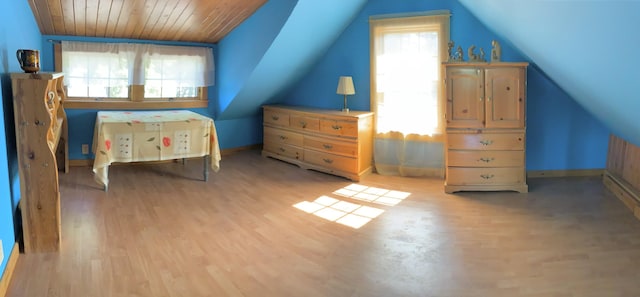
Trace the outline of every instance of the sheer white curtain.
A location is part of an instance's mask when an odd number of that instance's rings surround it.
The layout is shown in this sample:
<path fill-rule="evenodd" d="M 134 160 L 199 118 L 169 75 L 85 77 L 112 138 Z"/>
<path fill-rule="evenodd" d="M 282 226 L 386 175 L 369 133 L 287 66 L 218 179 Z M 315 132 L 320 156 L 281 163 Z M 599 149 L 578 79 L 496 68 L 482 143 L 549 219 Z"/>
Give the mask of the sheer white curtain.
<path fill-rule="evenodd" d="M 214 65 L 212 48 L 200 47 L 171 46 L 155 45 L 145 45 L 140 51 L 143 58 L 143 64 L 146 70 L 145 77 L 154 75 L 168 79 L 172 79 L 180 82 L 182 86 L 195 87 L 200 87 L 214 84 Z"/>
<path fill-rule="evenodd" d="M 105 97 L 126 98 L 128 95 L 128 87 L 130 83 L 130 66 L 133 62 L 135 57 L 135 52 L 130 50 L 125 50 L 120 45 L 112 43 L 99 43 L 71 42 L 61 41 L 62 51 L 62 68 L 65 73 L 64 82 L 67 88 L 68 96 Z"/>
<path fill-rule="evenodd" d="M 444 176 L 444 150 L 441 63 L 447 60 L 447 46 L 449 39 L 449 11 L 438 11 L 422 15 L 383 17 L 371 17 L 370 22 L 371 44 L 371 80 L 372 108 L 376 116 L 376 133 L 374 143 L 374 157 L 376 170 L 379 174 L 410 176 Z"/>
<path fill-rule="evenodd" d="M 159 70 L 160 75 L 179 79 L 182 84 L 192 87 L 201 87 L 213 85 L 215 68 L 212 49 L 207 47 L 183 46 L 170 46 L 149 44 L 78 42 L 62 41 L 62 52 L 63 70 L 65 74 L 65 85 L 71 87 L 82 86 L 82 84 L 103 83 L 105 78 L 121 80 L 126 80 L 126 85 L 145 85 L 146 76 L 149 72 L 149 66 Z M 72 77 L 87 77 L 87 72 L 92 81 L 73 80 Z M 94 67 L 99 64 L 102 67 Z"/>

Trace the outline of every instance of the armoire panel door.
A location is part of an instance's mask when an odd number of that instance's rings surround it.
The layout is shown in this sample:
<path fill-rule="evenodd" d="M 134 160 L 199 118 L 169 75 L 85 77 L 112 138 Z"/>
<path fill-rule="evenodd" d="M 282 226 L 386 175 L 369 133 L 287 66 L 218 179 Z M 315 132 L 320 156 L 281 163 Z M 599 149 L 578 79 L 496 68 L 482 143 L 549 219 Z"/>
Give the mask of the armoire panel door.
<path fill-rule="evenodd" d="M 525 84 L 524 86 L 525 76 L 524 69 L 520 67 L 514 67 L 510 68 L 493 68 L 485 70 L 486 114 L 486 128 L 523 128 L 525 125 Z"/>
<path fill-rule="evenodd" d="M 463 68 L 458 67 L 447 69 L 446 76 L 446 123 L 448 128 L 480 128 L 484 127 L 484 95 L 483 72 L 475 67 Z"/>

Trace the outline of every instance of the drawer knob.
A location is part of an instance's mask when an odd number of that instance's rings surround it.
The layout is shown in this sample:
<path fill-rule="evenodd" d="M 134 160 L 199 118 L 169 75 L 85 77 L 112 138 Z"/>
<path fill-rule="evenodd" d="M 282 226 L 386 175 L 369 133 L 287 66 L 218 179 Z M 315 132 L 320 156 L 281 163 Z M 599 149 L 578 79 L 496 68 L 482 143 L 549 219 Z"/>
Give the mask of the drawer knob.
<path fill-rule="evenodd" d="M 332 164 L 333 162 L 333 160 L 331 159 L 323 158 L 323 161 L 328 164 Z"/>
<path fill-rule="evenodd" d="M 288 138 L 286 136 L 282 135 L 281 135 L 278 137 L 282 140 L 286 140 Z"/>
<path fill-rule="evenodd" d="M 273 115 L 272 118 L 274 121 L 278 121 L 279 119 L 279 117 L 275 115 Z"/>
<path fill-rule="evenodd" d="M 482 140 L 480 141 L 479 142 L 479 143 L 485 146 L 487 146 L 493 144 L 493 140 Z"/>
<path fill-rule="evenodd" d="M 302 121 L 300 121 L 300 125 L 302 128 L 306 128 L 307 124 L 306 122 Z"/>
<path fill-rule="evenodd" d="M 483 162 L 488 163 L 496 159 L 492 157 L 493 158 L 487 158 L 483 157 L 477 160 L 479 162 Z"/>
<path fill-rule="evenodd" d="M 342 126 L 338 125 L 332 125 L 332 127 L 334 130 L 338 130 L 342 129 Z"/>
<path fill-rule="evenodd" d="M 328 144 L 323 144 L 323 147 L 326 149 L 331 149 L 334 147 L 332 145 Z"/>
<path fill-rule="evenodd" d="M 480 177 L 486 180 L 493 178 L 495 176 L 492 174 L 481 174 Z"/>
<path fill-rule="evenodd" d="M 283 154 L 286 150 L 284 148 L 280 147 L 279 149 Z"/>

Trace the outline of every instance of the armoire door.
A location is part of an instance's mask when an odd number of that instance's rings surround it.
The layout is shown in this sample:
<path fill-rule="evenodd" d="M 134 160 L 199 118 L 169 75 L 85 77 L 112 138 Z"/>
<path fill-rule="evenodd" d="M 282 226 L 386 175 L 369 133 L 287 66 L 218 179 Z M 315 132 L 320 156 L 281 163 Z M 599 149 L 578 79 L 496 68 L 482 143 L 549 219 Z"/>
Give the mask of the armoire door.
<path fill-rule="evenodd" d="M 511 67 L 507 68 L 490 68 L 485 70 L 485 79 L 486 105 L 485 109 L 486 115 L 486 128 L 521 128 L 525 127 L 525 69 L 521 67 Z"/>

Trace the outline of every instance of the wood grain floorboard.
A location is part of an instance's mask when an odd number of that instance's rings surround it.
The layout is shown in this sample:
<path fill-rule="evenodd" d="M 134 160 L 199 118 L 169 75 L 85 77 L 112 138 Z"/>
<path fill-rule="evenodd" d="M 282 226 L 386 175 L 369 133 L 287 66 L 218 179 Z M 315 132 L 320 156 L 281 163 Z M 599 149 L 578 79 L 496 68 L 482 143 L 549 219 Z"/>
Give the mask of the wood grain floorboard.
<path fill-rule="evenodd" d="M 62 250 L 58 253 L 20 255 L 7 297 L 63 297 L 267 296 L 640 296 L 640 224 L 622 203 L 604 188 L 599 177 L 529 179 L 530 194 L 504 192 L 443 194 L 443 180 L 366 175 L 357 185 L 409 193 L 408 197 L 394 205 L 343 197 L 333 192 L 354 184 L 345 179 L 299 168 L 276 160 L 261 157 L 257 149 L 227 155 L 222 161 L 220 172 L 212 174 L 208 182 L 201 181 L 201 162 L 111 166 L 109 192 L 105 193 L 93 181 L 90 167 L 72 167 L 70 173 L 60 175 L 62 215 Z M 360 228 L 353 228 L 292 207 L 303 201 L 310 203 L 323 196 L 346 202 L 342 206 L 364 206 L 383 212 Z"/>

